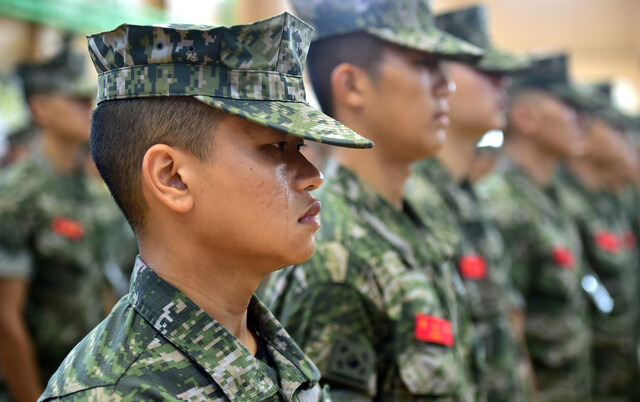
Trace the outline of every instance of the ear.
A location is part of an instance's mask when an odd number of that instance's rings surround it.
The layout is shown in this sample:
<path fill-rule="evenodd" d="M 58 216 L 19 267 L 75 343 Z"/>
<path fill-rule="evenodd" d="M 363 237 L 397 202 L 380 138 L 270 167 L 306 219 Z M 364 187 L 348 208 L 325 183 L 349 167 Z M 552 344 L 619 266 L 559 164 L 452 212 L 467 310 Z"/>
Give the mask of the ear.
<path fill-rule="evenodd" d="M 185 213 L 190 211 L 193 206 L 193 197 L 192 190 L 189 186 L 194 171 L 191 167 L 195 157 L 182 151 L 176 149 L 164 144 L 155 144 L 147 150 L 142 162 L 143 184 L 153 196 L 171 210 L 180 213 Z"/>
<path fill-rule="evenodd" d="M 331 76 L 331 84 L 334 104 L 338 105 L 342 105 L 349 108 L 358 109 L 362 107 L 365 98 L 363 93 L 366 89 L 365 88 L 369 83 L 369 78 L 367 73 L 360 68 L 352 64 L 346 63 L 341 63 L 333 69 Z"/>
<path fill-rule="evenodd" d="M 36 125 L 41 126 L 46 125 L 48 118 L 48 110 L 47 104 L 48 98 L 43 95 L 32 95 L 28 100 L 28 104 L 33 120 Z"/>
<path fill-rule="evenodd" d="M 538 131 L 540 120 L 540 112 L 537 105 L 532 101 L 523 99 L 512 105 L 511 118 L 517 130 L 523 134 L 532 135 Z"/>

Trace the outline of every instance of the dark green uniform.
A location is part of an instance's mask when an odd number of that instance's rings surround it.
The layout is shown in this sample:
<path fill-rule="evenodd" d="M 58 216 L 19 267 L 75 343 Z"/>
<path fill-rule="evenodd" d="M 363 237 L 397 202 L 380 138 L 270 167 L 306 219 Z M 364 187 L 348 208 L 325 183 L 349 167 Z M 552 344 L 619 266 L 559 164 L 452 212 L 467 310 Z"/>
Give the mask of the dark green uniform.
<path fill-rule="evenodd" d="M 333 397 L 366 398 L 377 400 L 474 400 L 466 364 L 463 360 L 465 341 L 458 336 L 462 331 L 454 299 L 449 295 L 451 279 L 443 280 L 450 270 L 439 273 L 433 262 L 445 260 L 438 242 L 407 205 L 404 211 L 397 210 L 370 187 L 344 168 L 339 168 L 335 175 L 330 175 L 319 194 L 323 204 L 323 225 L 317 235 L 317 249 L 310 262 L 275 273 L 267 287 L 266 300 L 271 309 L 320 369 L 324 381 L 331 384 Z"/>
<path fill-rule="evenodd" d="M 507 251 L 512 262 L 513 283 L 523 295 L 526 305 L 525 335 L 534 367 L 540 399 L 544 401 L 583 401 L 589 399 L 591 378 L 590 357 L 591 334 L 586 296 L 581 287 L 581 281 L 586 271 L 582 257 L 582 245 L 577 227 L 558 207 L 556 196 L 553 189 L 543 190 L 523 171 L 508 160 L 504 160 L 499 169 L 480 184 L 478 192 L 486 202 L 492 217 L 498 224 L 503 234 Z"/>
<path fill-rule="evenodd" d="M 595 272 L 614 301 L 613 310 L 604 312 L 594 306 L 591 310 L 593 330 L 593 400 L 613 401 L 617 400 L 624 401 L 629 399 L 637 362 L 635 351 L 635 341 L 637 328 L 638 306 L 637 281 L 638 269 L 634 247 L 628 247 L 626 236 L 630 228 L 629 222 L 619 216 L 620 207 L 612 195 L 605 191 L 594 193 L 586 190 L 570 172 L 564 168 L 556 179 L 555 185 L 563 211 L 577 222 L 584 245 L 585 256 L 590 268 Z"/>
<path fill-rule="evenodd" d="M 475 367 L 479 385 L 491 401 L 520 401 L 528 399 L 526 377 L 522 370 L 523 351 L 510 320 L 510 314 L 518 302 L 513 290 L 510 277 L 511 262 L 508 258 L 500 231 L 486 218 L 472 187 L 468 182 L 458 185 L 437 158 L 418 163 L 410 183 L 409 199 L 417 193 L 410 188 L 417 186 L 416 181 L 427 181 L 433 184 L 457 220 L 462 232 L 461 250 L 457 255 L 457 267 L 464 284 L 476 332 Z M 434 210 L 432 205 L 412 204 L 417 208 Z"/>
<path fill-rule="evenodd" d="M 81 172 L 67 175 L 60 175 L 54 171 L 40 152 L 36 152 L 28 158 L 7 168 L 0 177 L 0 276 L 4 279 L 19 279 L 29 283 L 29 294 L 25 311 L 27 325 L 34 342 L 35 349 L 44 382 L 54 372 L 66 355 L 104 316 L 103 297 L 108 285 L 102 271 L 103 261 L 100 257 L 106 231 L 111 221 L 103 216 L 104 210 L 90 188 L 87 177 Z"/>

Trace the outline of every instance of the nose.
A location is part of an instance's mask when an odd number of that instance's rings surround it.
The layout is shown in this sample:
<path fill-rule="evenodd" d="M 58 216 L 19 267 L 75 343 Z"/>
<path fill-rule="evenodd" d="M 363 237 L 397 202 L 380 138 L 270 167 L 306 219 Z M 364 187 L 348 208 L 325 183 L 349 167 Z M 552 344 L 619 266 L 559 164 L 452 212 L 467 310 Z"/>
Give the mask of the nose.
<path fill-rule="evenodd" d="M 310 162 L 302 155 L 300 154 L 296 161 L 297 167 L 297 173 L 296 177 L 295 190 L 300 191 L 312 191 L 321 187 L 324 182 L 323 174 Z"/>
<path fill-rule="evenodd" d="M 449 71 L 445 67 L 444 63 L 440 62 L 437 68 L 432 71 L 433 85 L 434 95 L 439 98 L 448 98 L 455 92 L 456 88 L 455 82 L 451 79 Z"/>

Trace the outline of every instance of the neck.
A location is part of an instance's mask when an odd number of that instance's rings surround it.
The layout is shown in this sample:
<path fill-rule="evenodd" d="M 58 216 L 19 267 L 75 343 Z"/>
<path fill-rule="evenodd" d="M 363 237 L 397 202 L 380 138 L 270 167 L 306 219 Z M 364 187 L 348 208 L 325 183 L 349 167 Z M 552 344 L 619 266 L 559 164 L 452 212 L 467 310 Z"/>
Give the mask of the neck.
<path fill-rule="evenodd" d="M 349 169 L 356 174 L 359 178 L 372 186 L 381 195 L 391 203 L 397 209 L 401 211 L 404 197 L 404 185 L 411 172 L 411 164 L 407 162 L 390 159 L 383 152 L 377 151 L 375 147 L 373 149 L 366 151 L 342 148 L 334 151 L 333 158 L 341 165 Z"/>
<path fill-rule="evenodd" d="M 216 320 L 243 343 L 252 354 L 257 351 L 257 342 L 255 336 L 249 328 L 247 320 L 247 309 L 251 299 L 262 278 L 256 266 L 236 259 L 220 257 L 203 256 L 204 253 L 193 253 L 193 247 L 186 247 L 184 242 L 174 240 L 179 238 L 189 239 L 188 234 L 171 231 L 172 235 L 169 241 L 140 240 L 140 255 L 143 261 L 165 280 L 180 290 L 204 311 Z M 148 229 L 145 238 L 154 230 Z"/>
<path fill-rule="evenodd" d="M 606 170 L 593 164 L 583 158 L 574 158 L 567 163 L 569 169 L 583 186 L 589 190 L 594 191 L 599 191 L 605 189 L 608 183 L 607 177 L 605 175 Z"/>
<path fill-rule="evenodd" d="M 469 176 L 477 142 L 475 132 L 468 132 L 453 126 L 447 132 L 447 138 L 443 146 L 436 156 L 449 172 L 457 183 L 461 182 Z"/>
<path fill-rule="evenodd" d="M 520 135 L 513 135 L 516 133 L 509 133 L 507 136 L 508 140 L 505 144 L 505 153 L 511 160 L 522 168 L 540 187 L 545 188 L 549 186 L 553 177 L 557 162 L 557 158 L 544 150 L 537 143 L 526 136 Z"/>
<path fill-rule="evenodd" d="M 41 139 L 42 149 L 49 162 L 54 170 L 59 173 L 66 174 L 70 173 L 80 166 L 82 162 L 80 153 L 83 149 L 84 144 L 82 143 L 71 141 L 66 141 L 53 134 L 43 130 L 42 132 Z"/>

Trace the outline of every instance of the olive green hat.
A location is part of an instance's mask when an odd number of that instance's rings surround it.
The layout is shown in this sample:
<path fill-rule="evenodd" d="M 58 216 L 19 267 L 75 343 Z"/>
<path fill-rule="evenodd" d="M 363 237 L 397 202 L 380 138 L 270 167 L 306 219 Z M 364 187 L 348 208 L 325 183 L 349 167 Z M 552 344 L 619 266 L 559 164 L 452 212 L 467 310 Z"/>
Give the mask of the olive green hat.
<path fill-rule="evenodd" d="M 87 73 L 86 66 L 86 54 L 81 54 L 72 48 L 72 35 L 68 35 L 63 38 L 63 44 L 61 50 L 54 56 L 48 60 L 36 62 L 26 62 L 17 66 L 16 73 L 20 78 L 23 84 L 25 97 L 28 98 L 33 95 L 40 94 L 64 94 L 72 97 L 91 98 L 95 96 L 96 87 Z"/>
<path fill-rule="evenodd" d="M 273 17 L 247 25 L 225 26 L 180 25 L 146 26 L 124 24 L 113 30 L 88 36 L 89 51 L 98 73 L 98 103 L 122 99 L 167 96 L 189 96 L 209 105 L 258 124 L 313 141 L 352 148 L 371 148 L 373 143 L 306 103 L 302 73 L 313 28 L 292 14 L 284 13 Z"/>
<path fill-rule="evenodd" d="M 586 91 L 572 83 L 569 77 L 568 66 L 568 55 L 563 53 L 550 55 L 538 56 L 532 58 L 532 66 L 523 73 L 514 79 L 512 90 L 516 91 L 523 88 L 534 88 L 546 91 L 579 110 L 592 110 L 602 106 L 599 99 L 595 99 L 589 91 Z"/>
<path fill-rule="evenodd" d="M 437 28 L 429 0 L 290 0 L 297 15 L 307 21 L 315 28 L 314 41 L 341 35 L 358 32 L 365 32 L 385 41 L 413 49 L 452 58 L 477 60 L 483 53 L 482 49 L 455 37 Z"/>
<path fill-rule="evenodd" d="M 488 13 L 484 6 L 475 6 L 473 7 L 447 12 L 436 16 L 436 25 L 441 29 L 472 44 L 484 49 L 485 53 L 476 66 L 480 70 L 488 72 L 505 73 L 510 73 L 520 71 L 530 66 L 530 60 L 525 56 L 503 51 L 496 48 L 491 41 L 489 33 Z"/>

